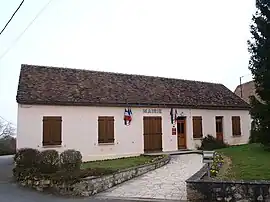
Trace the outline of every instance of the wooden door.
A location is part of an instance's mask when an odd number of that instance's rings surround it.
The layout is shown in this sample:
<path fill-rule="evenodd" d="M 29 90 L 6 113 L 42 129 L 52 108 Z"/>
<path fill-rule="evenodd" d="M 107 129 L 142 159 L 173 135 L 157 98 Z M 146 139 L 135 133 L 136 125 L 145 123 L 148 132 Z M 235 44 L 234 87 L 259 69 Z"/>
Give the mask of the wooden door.
<path fill-rule="evenodd" d="M 219 116 L 220 117 L 216 117 L 216 136 L 217 140 L 223 141 L 223 117 Z"/>
<path fill-rule="evenodd" d="M 186 118 L 180 118 L 182 119 L 178 119 L 177 122 L 177 135 L 178 137 L 177 136 L 178 142 L 178 149 L 185 149 L 187 148 L 186 143 Z"/>
<path fill-rule="evenodd" d="M 143 118 L 144 132 L 144 152 L 155 152 L 162 151 L 162 118 L 158 116 L 159 117 L 145 117 Z"/>

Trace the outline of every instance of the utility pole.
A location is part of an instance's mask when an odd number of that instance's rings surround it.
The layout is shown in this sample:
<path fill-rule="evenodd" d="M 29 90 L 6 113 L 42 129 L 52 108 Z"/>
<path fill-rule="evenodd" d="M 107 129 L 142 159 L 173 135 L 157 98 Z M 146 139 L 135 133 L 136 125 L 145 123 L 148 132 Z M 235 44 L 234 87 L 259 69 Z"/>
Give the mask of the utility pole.
<path fill-rule="evenodd" d="M 240 95 L 242 99 L 243 95 L 243 91 L 242 82 L 242 78 L 245 76 L 240 76 Z"/>
<path fill-rule="evenodd" d="M 242 79 L 242 78 L 250 75 L 252 74 L 245 74 L 247 75 L 240 76 L 240 93 L 241 99 L 243 96 L 243 92 Z"/>

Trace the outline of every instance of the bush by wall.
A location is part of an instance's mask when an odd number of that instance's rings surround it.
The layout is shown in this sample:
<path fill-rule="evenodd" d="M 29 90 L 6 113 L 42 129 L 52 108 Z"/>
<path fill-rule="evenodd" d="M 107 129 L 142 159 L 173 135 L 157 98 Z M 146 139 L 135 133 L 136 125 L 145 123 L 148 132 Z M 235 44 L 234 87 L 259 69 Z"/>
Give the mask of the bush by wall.
<path fill-rule="evenodd" d="M 94 174 L 100 174 L 108 172 L 110 173 L 107 169 L 106 171 L 100 170 L 99 171 L 92 169 L 91 171 L 89 170 L 80 171 L 80 167 L 82 162 L 82 154 L 78 151 L 72 150 L 68 150 L 64 151 L 61 155 L 55 150 L 51 149 L 42 151 L 41 152 L 35 149 L 29 148 L 24 148 L 18 150 L 14 157 L 15 167 L 13 170 L 13 174 L 15 178 L 19 181 L 26 176 L 30 176 L 39 178 L 46 179 L 50 178 L 58 181 L 62 181 L 71 180 L 87 176 Z M 73 172 L 77 169 L 80 172 Z M 62 159 L 60 162 L 60 155 Z"/>
<path fill-rule="evenodd" d="M 201 142 L 201 146 L 197 148 L 200 150 L 212 150 L 224 148 L 228 146 L 228 144 L 226 144 L 226 143 L 222 141 L 217 139 L 211 135 L 207 135 L 207 136 L 203 138 Z"/>
<path fill-rule="evenodd" d="M 81 166 L 82 162 L 82 156 L 80 152 L 75 150 L 73 150 L 69 149 L 71 150 L 67 150 L 61 153 L 60 158 L 61 169 L 69 171 L 79 170 Z"/>
<path fill-rule="evenodd" d="M 58 171 L 60 167 L 60 160 L 59 153 L 55 150 L 50 149 L 52 150 L 47 150 L 40 152 L 40 154 L 38 156 L 38 167 L 40 172 L 43 173 L 54 173 Z"/>
<path fill-rule="evenodd" d="M 37 168 L 39 160 L 38 161 L 38 157 L 40 153 L 38 150 L 30 148 L 22 148 L 17 151 L 14 157 L 14 161 L 17 168 L 23 168 L 21 169 L 32 168 Z"/>

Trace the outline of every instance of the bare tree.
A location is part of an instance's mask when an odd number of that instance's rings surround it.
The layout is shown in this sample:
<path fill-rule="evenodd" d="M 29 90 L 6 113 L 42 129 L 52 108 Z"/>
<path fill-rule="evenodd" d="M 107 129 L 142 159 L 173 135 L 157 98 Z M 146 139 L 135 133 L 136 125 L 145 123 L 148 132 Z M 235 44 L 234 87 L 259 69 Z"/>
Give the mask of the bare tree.
<path fill-rule="evenodd" d="M 16 150 L 16 138 L 14 137 L 15 133 L 15 128 L 12 123 L 8 122 L 4 120 L 0 119 L 0 156 L 3 155 L 8 155 L 15 154 Z"/>
<path fill-rule="evenodd" d="M 14 128 L 12 124 L 7 122 L 6 124 L 4 121 L 0 120 L 0 138 L 4 138 L 8 136 L 14 136 L 15 134 L 15 126 Z"/>

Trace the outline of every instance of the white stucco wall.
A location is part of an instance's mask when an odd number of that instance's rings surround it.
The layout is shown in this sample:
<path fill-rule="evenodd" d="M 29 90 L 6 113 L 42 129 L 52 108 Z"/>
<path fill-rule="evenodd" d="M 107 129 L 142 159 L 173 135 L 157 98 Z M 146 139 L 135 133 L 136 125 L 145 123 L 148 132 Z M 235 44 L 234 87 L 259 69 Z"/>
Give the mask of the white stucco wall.
<path fill-rule="evenodd" d="M 133 115 L 133 119 L 130 126 L 124 126 L 123 119 L 124 108 L 120 107 L 108 107 L 52 106 L 28 105 L 18 105 L 18 111 L 17 134 L 17 148 L 30 147 L 42 150 L 47 148 L 42 148 L 42 122 L 43 116 L 62 116 L 62 147 L 53 147 L 61 152 L 66 149 L 75 149 L 80 150 L 83 156 L 83 161 L 91 160 L 138 155 L 144 153 L 143 136 L 143 116 L 162 116 L 163 142 L 163 151 L 170 151 L 177 150 L 177 135 L 173 136 L 171 133 L 172 124 L 170 122 L 170 108 L 162 109 L 162 114 L 143 114 L 143 108 L 132 108 Z M 184 109 L 178 109 L 178 114 L 182 113 L 187 119 L 187 145 L 188 149 L 195 149 L 196 144 L 200 144 L 200 140 L 194 140 L 192 136 L 192 116 L 202 116 L 203 120 L 203 135 L 210 134 L 215 136 L 215 116 L 224 116 L 223 120 L 224 128 L 224 140 L 230 144 L 240 144 L 247 143 L 249 137 L 250 123 L 250 117 L 248 111 L 240 110 L 206 110 Z M 115 120 L 115 145 L 98 145 L 98 141 L 97 120 L 98 116 L 114 116 Z M 231 116 L 241 116 L 241 123 L 242 137 L 232 137 Z"/>

